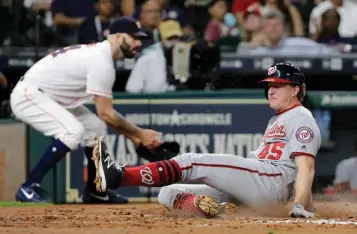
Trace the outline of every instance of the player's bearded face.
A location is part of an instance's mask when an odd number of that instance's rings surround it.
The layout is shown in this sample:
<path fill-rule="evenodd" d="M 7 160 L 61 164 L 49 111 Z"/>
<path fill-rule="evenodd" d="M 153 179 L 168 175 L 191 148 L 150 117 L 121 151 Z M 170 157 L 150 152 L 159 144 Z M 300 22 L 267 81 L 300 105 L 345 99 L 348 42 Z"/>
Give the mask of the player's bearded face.
<path fill-rule="evenodd" d="M 293 87 L 288 84 L 273 83 L 269 83 L 268 90 L 268 95 L 269 103 L 271 108 L 277 111 L 281 111 L 286 109 L 290 107 L 290 104 L 294 101 L 295 103 L 296 96 L 298 91 L 298 87 Z"/>
<path fill-rule="evenodd" d="M 120 47 L 121 51 L 125 58 L 133 58 L 136 54 L 137 49 L 141 46 L 141 42 L 137 38 L 131 37 L 125 37 Z"/>

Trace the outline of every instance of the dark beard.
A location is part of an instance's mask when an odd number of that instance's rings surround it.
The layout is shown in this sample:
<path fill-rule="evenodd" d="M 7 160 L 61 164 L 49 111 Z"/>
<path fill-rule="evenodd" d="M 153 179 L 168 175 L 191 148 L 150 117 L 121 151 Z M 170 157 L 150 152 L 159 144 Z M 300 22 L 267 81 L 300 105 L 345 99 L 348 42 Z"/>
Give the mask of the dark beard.
<path fill-rule="evenodd" d="M 125 58 L 134 58 L 135 54 L 130 48 L 129 44 L 124 40 L 121 45 L 120 48 Z"/>

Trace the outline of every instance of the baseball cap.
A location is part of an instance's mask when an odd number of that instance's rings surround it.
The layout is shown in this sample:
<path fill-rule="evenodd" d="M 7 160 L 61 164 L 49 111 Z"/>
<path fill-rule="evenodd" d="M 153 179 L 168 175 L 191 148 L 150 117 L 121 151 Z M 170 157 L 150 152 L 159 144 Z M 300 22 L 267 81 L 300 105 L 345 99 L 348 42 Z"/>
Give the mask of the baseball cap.
<path fill-rule="evenodd" d="M 260 9 L 259 4 L 255 3 L 253 3 L 247 7 L 245 11 L 243 16 L 244 18 L 248 16 L 250 14 L 254 14 L 258 16 L 261 16 L 262 15 Z"/>
<path fill-rule="evenodd" d="M 143 31 L 141 26 L 140 23 L 133 18 L 124 16 L 126 17 L 121 17 L 116 20 L 112 22 L 109 28 L 109 32 L 110 34 L 121 33 L 126 33 L 132 35 L 134 35 L 140 37 L 147 37 L 148 35 Z"/>
<path fill-rule="evenodd" d="M 159 26 L 159 31 L 162 39 L 166 40 L 167 39 L 174 36 L 181 37 L 183 34 L 182 29 L 180 25 L 177 21 L 173 20 L 166 20 L 168 21 L 163 21 Z"/>
<path fill-rule="evenodd" d="M 259 82 L 259 83 L 266 82 L 273 82 L 277 83 L 294 84 L 301 85 L 305 83 L 305 77 L 302 71 L 294 65 L 289 63 L 277 63 L 268 68 L 268 76 L 264 79 L 260 81 Z"/>

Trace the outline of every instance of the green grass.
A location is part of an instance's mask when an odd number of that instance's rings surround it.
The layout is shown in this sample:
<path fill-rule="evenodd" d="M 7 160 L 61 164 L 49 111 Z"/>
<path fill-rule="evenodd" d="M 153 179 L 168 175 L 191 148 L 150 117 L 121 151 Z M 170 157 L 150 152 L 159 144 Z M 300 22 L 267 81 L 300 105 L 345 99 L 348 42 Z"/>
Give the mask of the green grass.
<path fill-rule="evenodd" d="M 0 207 L 30 207 L 47 206 L 51 206 L 54 204 L 50 203 L 24 203 L 13 201 L 5 202 L 1 202 L 0 200 Z"/>

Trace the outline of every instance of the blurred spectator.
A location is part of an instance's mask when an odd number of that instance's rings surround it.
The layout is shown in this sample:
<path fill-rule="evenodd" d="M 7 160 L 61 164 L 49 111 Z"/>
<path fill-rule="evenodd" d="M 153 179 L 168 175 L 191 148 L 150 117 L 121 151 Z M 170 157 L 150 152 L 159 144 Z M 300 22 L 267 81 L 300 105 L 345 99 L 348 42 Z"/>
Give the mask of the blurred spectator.
<path fill-rule="evenodd" d="M 79 28 L 87 18 L 93 18 L 95 15 L 94 0 L 53 0 L 51 5 L 51 9 L 55 25 L 57 30 L 64 36 L 65 40 L 68 45 L 74 44 L 78 44 L 78 38 L 79 40 L 78 31 Z"/>
<path fill-rule="evenodd" d="M 79 43 L 83 44 L 87 44 L 95 42 L 99 42 L 105 40 L 109 33 L 109 26 L 113 19 L 112 17 L 113 15 L 114 5 L 113 0 L 96 0 L 95 7 L 97 14 L 94 18 L 89 18 L 82 24 L 80 28 L 79 39 Z"/>
<path fill-rule="evenodd" d="M 304 30 L 304 35 L 309 35 L 309 22 L 311 13 L 314 7 L 318 4 L 324 0 L 292 0 L 292 4 L 296 7 L 302 18 Z"/>
<path fill-rule="evenodd" d="M 52 0 L 24 0 L 24 6 L 27 8 L 33 10 L 31 11 L 37 12 L 41 15 L 43 23 L 47 26 L 52 26 L 53 22 L 51 11 L 51 6 Z"/>
<path fill-rule="evenodd" d="M 335 55 L 339 54 L 337 51 L 324 45 L 316 43 L 316 42 L 307 38 L 299 37 L 285 37 L 284 16 L 279 12 L 273 10 L 268 12 L 264 16 L 264 22 L 263 31 L 268 41 L 262 41 L 260 47 L 249 51 L 250 54 L 255 55 L 272 55 L 270 56 L 279 55 L 289 56 L 294 55 L 314 56 L 325 55 Z"/>
<path fill-rule="evenodd" d="M 323 13 L 327 10 L 332 8 L 336 8 L 341 18 L 341 21 L 339 25 L 339 35 L 342 37 L 352 37 L 357 35 L 357 29 L 356 25 L 357 19 L 357 5 L 355 2 L 347 0 L 325 0 L 316 6 L 311 13 L 309 25 L 309 30 L 312 37 L 315 34 L 318 28 L 321 23 L 321 17 Z"/>
<path fill-rule="evenodd" d="M 243 22 L 243 27 L 245 31 L 244 37 L 244 41 L 246 42 L 250 42 L 254 44 L 255 44 L 256 40 L 261 37 L 264 36 L 262 32 L 263 20 L 259 7 L 257 4 L 252 4 L 250 7 L 249 6 L 243 16 L 244 21 Z"/>
<path fill-rule="evenodd" d="M 350 42 L 352 38 L 345 38 L 340 36 L 338 30 L 340 22 L 340 16 L 338 12 L 335 8 L 334 8 L 326 10 L 322 15 L 321 18 L 321 23 L 319 27 L 317 29 L 313 37 L 313 40 L 317 41 L 317 42 L 331 45 L 340 44 L 346 44 Z"/>
<path fill-rule="evenodd" d="M 188 24 L 187 19 L 185 13 L 181 8 L 171 4 L 169 0 L 156 0 L 159 4 L 162 10 L 161 13 L 161 20 L 167 20 L 171 19 L 179 22 L 185 34 L 193 35 L 194 31 L 190 25 Z M 134 18 L 139 18 L 139 17 L 141 13 L 141 5 L 139 5 L 136 9 L 134 13 Z"/>
<path fill-rule="evenodd" d="M 245 31 L 244 35 L 243 40 L 239 45 L 237 49 L 237 53 L 244 53 L 248 50 L 259 47 L 259 46 L 268 44 L 268 39 L 264 34 L 262 30 L 263 28 L 263 18 L 261 14 L 259 5 L 255 3 L 250 6 L 247 9 L 243 16 L 244 21 L 243 22 L 243 26 Z"/>
<path fill-rule="evenodd" d="M 135 9 L 135 5 L 137 5 L 142 4 L 143 0 L 141 3 L 136 0 L 121 0 L 120 3 L 121 8 L 120 6 L 122 16 L 127 16 L 132 17 L 134 15 Z"/>
<path fill-rule="evenodd" d="M 234 24 L 231 26 L 226 24 L 225 21 L 225 17 L 227 14 L 227 5 L 225 1 L 226 0 L 213 0 L 209 3 L 208 7 L 208 11 L 211 18 L 206 28 L 204 36 L 205 40 L 209 42 L 214 42 L 221 38 L 229 36 L 236 36 L 240 33 L 239 32 L 237 28 Z"/>
<path fill-rule="evenodd" d="M 143 29 L 147 33 L 156 40 L 158 39 L 156 34 L 155 36 L 155 31 L 159 25 L 161 21 L 161 7 L 159 3 L 155 0 L 149 0 L 147 1 L 141 5 L 140 15 L 139 16 L 139 21 Z"/>
<path fill-rule="evenodd" d="M 276 10 L 283 14 L 285 18 L 286 33 L 291 36 L 304 36 L 304 28 L 302 19 L 300 14 L 295 6 L 291 4 L 291 0 L 259 0 L 260 4 L 262 8 L 261 9 L 263 14 L 267 11 L 272 10 Z"/>
<path fill-rule="evenodd" d="M 26 20 L 30 25 L 26 32 L 21 33 L 21 37 L 27 37 L 28 43 L 22 45 L 33 46 L 37 45 L 41 47 L 46 47 L 59 46 L 64 44 L 61 35 L 54 30 L 53 23 L 53 19 L 51 11 L 51 6 L 52 0 L 26 0 L 23 2 L 26 9 L 27 9 Z M 37 35 L 39 36 L 37 41 Z"/>
<path fill-rule="evenodd" d="M 185 0 L 184 3 L 185 14 L 186 14 L 188 21 L 190 26 L 192 26 L 197 36 L 203 38 L 205 29 L 210 19 L 208 12 L 208 4 L 213 0 Z"/>
<path fill-rule="evenodd" d="M 161 23 L 159 27 L 161 42 L 158 42 L 151 46 L 147 48 L 143 51 L 143 55 L 138 59 L 129 77 L 125 90 L 130 93 L 157 93 L 169 91 L 175 89 L 169 85 L 167 79 L 167 68 L 165 54 L 165 50 L 173 47 L 176 43 L 180 41 L 180 37 L 184 34 L 179 24 L 177 21 L 169 20 Z"/>
<path fill-rule="evenodd" d="M 15 30 L 14 29 L 13 21 L 13 17 L 11 13 L 10 12 L 10 5 L 4 1 L 1 1 L 0 4 L 0 45 L 7 44 L 10 42 L 4 43 L 4 42 L 9 39 L 11 31 Z"/>
<path fill-rule="evenodd" d="M 184 33 L 185 34 L 191 35 L 194 34 L 194 31 L 192 27 L 188 24 L 186 16 L 184 10 L 179 7 L 171 4 L 170 0 L 156 0 L 161 4 L 162 10 L 162 20 L 166 20 L 170 19 L 175 20 L 179 22 Z"/>
<path fill-rule="evenodd" d="M 258 2 L 256 1 L 258 0 L 233 0 L 232 11 L 235 15 L 240 25 L 243 25 L 244 23 L 244 14 L 247 10 L 247 8 L 251 5 Z"/>

